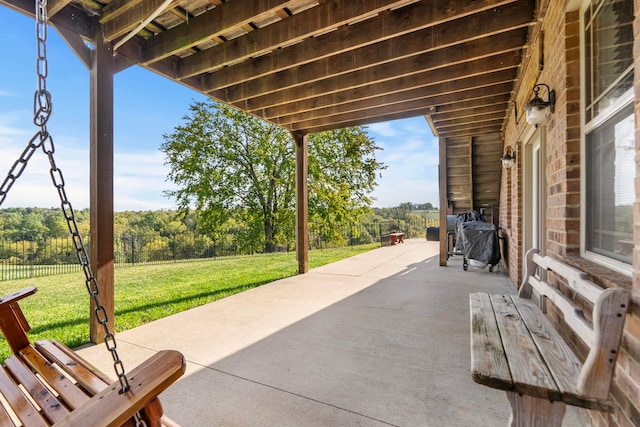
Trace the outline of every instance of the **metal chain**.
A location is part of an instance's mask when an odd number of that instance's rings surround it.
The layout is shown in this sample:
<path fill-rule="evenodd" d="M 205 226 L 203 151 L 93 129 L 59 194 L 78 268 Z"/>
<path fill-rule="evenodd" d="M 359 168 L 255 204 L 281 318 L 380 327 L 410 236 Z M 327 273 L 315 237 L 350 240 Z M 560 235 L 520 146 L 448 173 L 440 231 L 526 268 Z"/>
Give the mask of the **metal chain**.
<path fill-rule="evenodd" d="M 87 290 L 95 305 L 94 315 L 105 331 L 104 341 L 113 358 L 113 366 L 121 387 L 120 392 L 125 394 L 130 388 L 123 363 L 118 354 L 115 336 L 109 329 L 106 309 L 100 302 L 97 282 L 90 268 L 89 258 L 77 225 L 73 208 L 66 194 L 64 178 L 61 170 L 57 167 L 54 156 L 55 148 L 53 138 L 49 133 L 46 126 L 52 111 L 51 96 L 46 87 L 46 81 L 48 74 L 48 65 L 46 53 L 47 29 L 47 0 L 37 0 L 36 8 L 37 65 L 38 88 L 34 95 L 34 113 L 33 122 L 39 129 L 28 143 L 26 147 L 10 169 L 0 188 L 0 206 L 2 206 L 8 192 L 16 181 L 23 173 L 30 159 L 39 147 L 47 155 L 50 165 L 50 177 L 58 192 L 63 213 L 70 231 L 78 260 L 85 276 L 85 283 Z M 136 427 L 147 427 L 146 422 L 138 411 L 134 416 Z"/>
<path fill-rule="evenodd" d="M 84 273 L 86 288 L 95 305 L 94 313 L 96 318 L 104 330 L 104 341 L 107 348 L 111 353 L 114 362 L 113 366 L 121 387 L 121 393 L 127 392 L 130 388 L 123 364 L 118 354 L 115 337 L 109 328 L 106 309 L 100 302 L 97 282 L 91 270 L 88 255 L 78 228 L 73 208 L 66 195 L 64 178 L 61 170 L 57 167 L 54 157 L 55 148 L 53 138 L 48 132 L 46 126 L 52 110 L 51 96 L 46 87 L 48 68 L 46 53 L 47 27 L 47 0 L 39 0 L 36 6 L 36 31 L 38 47 L 37 69 L 38 83 L 38 88 L 34 96 L 34 122 L 40 129 L 31 140 L 19 160 L 15 163 L 6 180 L 7 184 L 3 184 L 0 204 L 4 199 L 9 188 L 22 173 L 26 165 L 36 148 L 40 147 L 47 156 L 50 164 L 50 173 L 51 179 L 58 192 L 62 210 L 71 234 L 77 257 Z"/>

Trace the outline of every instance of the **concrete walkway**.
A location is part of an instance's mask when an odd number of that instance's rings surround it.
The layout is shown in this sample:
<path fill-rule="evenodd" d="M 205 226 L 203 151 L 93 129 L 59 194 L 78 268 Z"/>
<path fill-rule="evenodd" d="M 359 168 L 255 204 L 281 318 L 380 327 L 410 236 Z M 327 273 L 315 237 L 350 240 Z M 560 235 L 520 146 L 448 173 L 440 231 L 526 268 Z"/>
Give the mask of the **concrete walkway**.
<path fill-rule="evenodd" d="M 403 244 L 382 248 L 313 270 L 307 274 L 285 279 L 118 334 L 118 348 L 128 370 L 160 349 L 171 348 L 183 352 L 188 364 L 186 375 L 161 395 L 164 411 L 174 420 L 184 426 L 489 426 L 507 425 L 510 410 L 504 393 L 474 383 L 470 377 L 468 293 L 477 291 L 515 292 L 506 275 L 486 270 L 463 271 L 461 257 L 449 259 L 449 267 L 438 267 L 439 243 L 412 238 Z M 103 345 L 83 349 L 78 352 L 106 373 L 112 374 L 111 359 Z M 569 410 L 565 425 L 579 425 Z"/>

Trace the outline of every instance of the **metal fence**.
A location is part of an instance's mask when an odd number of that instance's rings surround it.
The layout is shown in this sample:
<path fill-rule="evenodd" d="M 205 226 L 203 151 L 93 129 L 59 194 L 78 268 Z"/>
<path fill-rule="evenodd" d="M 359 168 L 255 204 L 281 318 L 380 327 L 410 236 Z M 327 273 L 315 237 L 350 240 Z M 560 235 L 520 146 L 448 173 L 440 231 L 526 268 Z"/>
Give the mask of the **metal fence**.
<path fill-rule="evenodd" d="M 125 234 L 114 237 L 114 261 L 117 268 L 135 265 L 185 261 L 244 255 L 250 255 L 257 252 L 246 245 L 241 245 L 231 237 L 216 241 L 206 235 L 191 233 L 184 233 L 165 236 L 155 233 L 150 234 Z M 18 241 L 0 240 L 0 281 L 12 280 L 68 273 L 80 271 L 72 238 L 68 237 L 39 240 L 26 240 Z M 378 222 L 343 225 L 337 233 L 333 227 L 325 227 L 315 224 L 309 224 L 309 244 L 311 249 L 319 249 L 380 242 L 384 227 Z M 403 221 L 394 221 L 394 227 L 404 232 L 407 238 L 424 236 L 426 227 L 433 225 L 435 221 L 417 218 L 409 222 Z M 293 247 L 276 247 L 278 251 L 284 252 L 296 249 Z M 88 238 L 84 243 L 89 248 Z"/>

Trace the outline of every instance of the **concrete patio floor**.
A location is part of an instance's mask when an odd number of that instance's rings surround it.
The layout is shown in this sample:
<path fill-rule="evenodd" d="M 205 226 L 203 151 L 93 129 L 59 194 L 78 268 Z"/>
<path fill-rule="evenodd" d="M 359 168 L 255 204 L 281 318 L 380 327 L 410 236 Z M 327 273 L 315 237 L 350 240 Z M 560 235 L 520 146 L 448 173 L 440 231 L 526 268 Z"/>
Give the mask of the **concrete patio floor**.
<path fill-rule="evenodd" d="M 402 244 L 382 248 L 313 270 L 306 274 L 288 278 L 118 334 L 118 349 L 129 370 L 159 349 L 175 349 L 183 353 L 187 361 L 187 373 L 160 396 L 166 415 L 184 426 L 507 426 L 510 409 L 504 393 L 473 383 L 470 373 L 468 293 L 479 291 L 511 293 L 516 291 L 505 274 L 480 270 L 462 271 L 462 257 L 452 257 L 447 267 L 438 267 L 439 243 L 410 238 Z M 78 350 L 81 355 L 106 373 L 112 374 L 111 357 L 102 344 Z M 583 426 L 576 412 L 569 407 L 563 426 Z"/>

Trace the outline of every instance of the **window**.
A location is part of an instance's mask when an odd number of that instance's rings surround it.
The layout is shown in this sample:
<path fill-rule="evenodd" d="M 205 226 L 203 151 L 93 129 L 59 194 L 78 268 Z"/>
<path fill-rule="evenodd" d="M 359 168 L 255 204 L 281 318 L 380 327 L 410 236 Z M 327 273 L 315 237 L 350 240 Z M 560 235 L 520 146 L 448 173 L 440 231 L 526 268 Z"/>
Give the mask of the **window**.
<path fill-rule="evenodd" d="M 586 9 L 584 18 L 585 26 L 586 72 L 586 122 L 591 121 L 613 104 L 629 89 L 633 87 L 633 30 L 632 26 L 633 16 L 633 0 L 594 0 Z"/>
<path fill-rule="evenodd" d="M 635 198 L 635 132 L 633 108 L 633 0 L 594 0 L 589 3 L 583 13 L 585 61 L 584 107 L 585 127 L 585 163 L 584 252 L 604 260 L 613 260 L 617 263 L 631 264 L 633 247 L 633 205 Z"/>
<path fill-rule="evenodd" d="M 632 224 L 633 216 L 633 203 L 635 199 L 634 179 L 635 175 L 635 149 L 633 109 L 631 103 L 606 122 L 587 135 L 586 146 L 586 165 L 587 169 L 586 184 L 586 236 L 586 250 L 626 263 L 631 264 L 632 260 L 633 238 Z"/>

